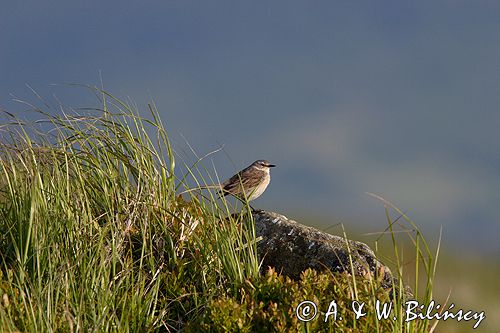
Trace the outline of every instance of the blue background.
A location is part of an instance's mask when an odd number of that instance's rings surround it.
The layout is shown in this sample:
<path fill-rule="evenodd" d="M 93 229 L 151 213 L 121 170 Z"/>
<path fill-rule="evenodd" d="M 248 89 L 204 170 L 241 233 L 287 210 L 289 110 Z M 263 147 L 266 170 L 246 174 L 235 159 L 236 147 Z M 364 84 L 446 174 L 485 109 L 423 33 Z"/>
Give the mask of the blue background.
<path fill-rule="evenodd" d="M 215 166 L 220 177 L 224 178 L 257 159 L 265 158 L 279 165 L 273 170 L 271 186 L 253 205 L 297 218 L 312 216 L 327 222 L 323 228 L 339 223 L 368 232 L 383 231 L 386 225 L 382 204 L 364 193 L 368 191 L 380 194 L 400 207 L 435 240 L 442 225 L 444 245 L 480 253 L 500 254 L 500 226 L 497 208 L 500 202 L 500 36 L 500 3 L 489 1 L 313 1 L 208 1 L 57 1 L 4 1 L 0 13 L 0 108 L 22 115 L 27 108 L 12 99 L 36 100 L 27 84 L 44 97 L 77 107 L 97 105 L 95 99 L 78 89 L 51 85 L 55 83 L 86 83 L 100 85 L 100 75 L 106 89 L 121 98 L 129 98 L 145 111 L 148 100 L 155 99 L 180 160 L 192 160 L 186 141 L 202 155 L 224 144 L 224 152 L 214 155 L 206 164 Z"/>

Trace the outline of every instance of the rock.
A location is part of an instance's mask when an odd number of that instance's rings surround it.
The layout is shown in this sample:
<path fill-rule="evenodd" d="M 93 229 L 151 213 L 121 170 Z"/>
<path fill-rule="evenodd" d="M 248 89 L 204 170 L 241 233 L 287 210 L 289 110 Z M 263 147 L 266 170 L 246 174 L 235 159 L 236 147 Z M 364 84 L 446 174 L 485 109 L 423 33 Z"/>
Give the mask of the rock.
<path fill-rule="evenodd" d="M 389 268 L 379 261 L 373 252 L 366 244 L 326 233 L 311 227 L 305 226 L 277 213 L 262 211 L 255 211 L 253 215 L 255 223 L 256 236 L 263 238 L 258 242 L 257 249 L 258 255 L 263 262 L 262 266 L 265 270 L 269 266 L 273 267 L 279 272 L 294 279 L 298 279 L 301 272 L 308 268 L 312 268 L 319 271 L 328 269 L 334 272 L 343 272 L 352 273 L 349 254 L 350 252 L 355 275 L 366 276 L 370 274 L 374 277 L 382 275 L 382 286 L 388 289 L 392 287 L 393 278 Z"/>

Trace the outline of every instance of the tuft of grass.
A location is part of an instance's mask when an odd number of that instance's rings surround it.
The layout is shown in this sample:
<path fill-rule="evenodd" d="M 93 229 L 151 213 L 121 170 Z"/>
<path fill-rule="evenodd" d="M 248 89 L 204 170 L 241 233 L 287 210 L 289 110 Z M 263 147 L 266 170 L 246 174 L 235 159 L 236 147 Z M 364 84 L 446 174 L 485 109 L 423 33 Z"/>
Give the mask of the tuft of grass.
<path fill-rule="evenodd" d="M 206 178 L 202 158 L 192 165 L 185 165 L 187 173 L 179 175 L 170 141 L 154 105 L 148 105 L 150 118 L 141 117 L 136 108 L 101 89 L 89 87 L 100 100 L 99 108 L 76 111 L 62 107 L 58 115 L 31 105 L 42 119 L 33 123 L 23 122 L 9 113 L 10 123 L 1 127 L 0 158 L 0 332 L 86 331 L 135 332 L 153 331 L 224 332 L 320 331 L 418 332 L 429 331 L 429 322 L 425 320 L 408 324 L 403 321 L 401 310 L 395 310 L 396 320 L 377 320 L 375 308 L 376 300 L 386 300 L 400 306 L 405 296 L 404 275 L 396 241 L 393 237 L 398 283 L 392 292 L 383 289 L 377 277 L 304 271 L 300 281 L 293 281 L 269 270 L 263 275 L 257 255 L 254 224 L 246 202 L 240 213 L 233 214 L 233 207 L 210 191 L 205 194 L 190 192 L 187 198 L 177 194 L 180 189 L 188 188 L 187 179 L 200 186 L 218 183 L 217 176 Z M 304 300 L 314 301 L 324 312 L 332 300 L 336 300 L 342 320 L 300 322 L 295 309 Z M 422 262 L 427 279 L 424 285 L 424 300 L 431 300 L 435 262 L 424 239 L 418 232 L 415 241 L 417 276 Z M 353 300 L 366 303 L 366 316 L 357 319 L 350 309 Z M 416 296 L 423 288 L 417 283 L 414 288 Z"/>
<path fill-rule="evenodd" d="M 0 149 L 0 260 L 2 275 L 0 291 L 4 301 L 0 309 L 0 331 L 141 331 L 158 329 L 177 330 L 200 312 L 208 299 L 226 289 L 228 285 L 236 284 L 258 274 L 255 244 L 248 246 L 254 232 L 251 228 L 238 228 L 240 221 L 249 218 L 238 215 L 222 219 L 224 208 L 217 206 L 215 201 L 196 198 L 188 202 L 175 193 L 180 185 L 175 176 L 175 158 L 167 135 L 154 106 L 150 104 L 151 119 L 142 118 L 134 108 L 104 91 L 95 89 L 101 98 L 102 108 L 87 111 L 84 115 L 66 110 L 57 116 L 35 109 L 43 119 L 31 125 L 11 116 L 9 125 L 2 128 L 3 137 Z"/>
<path fill-rule="evenodd" d="M 394 330 L 396 332 L 433 332 L 440 321 L 429 319 L 406 321 L 407 314 L 405 311 L 405 303 L 410 299 L 401 296 L 405 294 L 411 294 L 412 298 L 418 299 L 419 303 L 425 307 L 427 307 L 433 299 L 433 290 L 441 242 L 441 236 L 440 234 L 435 252 L 434 253 L 416 223 L 407 216 L 402 210 L 386 199 L 378 195 L 371 193 L 366 193 L 384 203 L 385 214 L 388 226 L 382 236 L 386 235 L 390 236 L 390 247 L 393 258 L 388 258 L 389 263 L 395 268 L 395 282 L 392 288 L 392 292 L 399 295 L 394 300 L 395 317 L 399 324 L 400 329 Z M 410 249 L 415 252 L 409 255 L 410 259 L 403 255 L 404 253 L 402 243 L 398 238 L 399 235 L 406 236 L 412 245 Z M 377 256 L 383 257 L 378 250 L 379 237 L 375 243 Z M 397 213 L 397 218 L 391 218 L 391 211 Z M 397 224 L 401 230 L 394 229 Z M 412 278 L 411 284 L 408 280 L 408 276 Z M 406 271 L 409 265 L 409 272 Z"/>

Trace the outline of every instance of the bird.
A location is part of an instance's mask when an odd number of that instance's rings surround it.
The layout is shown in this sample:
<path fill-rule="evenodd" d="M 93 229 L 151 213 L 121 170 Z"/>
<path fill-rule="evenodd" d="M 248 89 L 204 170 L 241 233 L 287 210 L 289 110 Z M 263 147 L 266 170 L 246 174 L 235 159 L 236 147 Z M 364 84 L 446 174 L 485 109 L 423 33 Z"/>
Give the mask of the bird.
<path fill-rule="evenodd" d="M 266 189 L 270 182 L 270 168 L 277 166 L 265 160 L 258 160 L 220 184 L 200 186 L 200 187 L 188 189 L 180 193 L 181 195 L 188 192 L 206 189 L 217 189 L 220 198 L 231 195 L 243 202 L 249 202 L 261 196 Z M 252 211 L 256 211 L 253 207 L 249 205 Z"/>
<path fill-rule="evenodd" d="M 277 166 L 270 163 L 266 160 L 258 160 L 220 184 L 220 188 L 219 193 L 221 197 L 231 195 L 243 200 L 252 201 L 261 196 L 268 186 L 270 182 L 270 168 Z"/>

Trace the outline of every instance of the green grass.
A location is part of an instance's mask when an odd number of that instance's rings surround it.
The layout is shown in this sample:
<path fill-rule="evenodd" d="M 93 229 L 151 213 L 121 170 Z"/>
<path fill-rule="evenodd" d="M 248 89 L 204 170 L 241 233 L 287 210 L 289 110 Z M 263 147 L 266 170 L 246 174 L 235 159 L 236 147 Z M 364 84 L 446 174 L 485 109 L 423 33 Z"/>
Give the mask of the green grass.
<path fill-rule="evenodd" d="M 184 165 L 187 174 L 179 174 L 168 137 L 154 105 L 149 105 L 150 117 L 141 117 L 135 108 L 104 91 L 91 88 L 100 98 L 100 108 L 86 110 L 83 115 L 68 110 L 58 115 L 33 107 L 43 120 L 33 124 L 22 123 L 12 115 L 10 124 L 3 126 L 0 158 L 0 332 L 143 332 L 148 331 L 233 332 L 316 332 L 427 332 L 431 324 L 427 319 L 405 323 L 402 308 L 405 284 L 404 258 L 400 252 L 389 210 L 398 210 L 385 201 L 393 251 L 392 264 L 397 281 L 392 290 L 384 290 L 375 276 L 360 277 L 347 274 L 305 271 L 297 282 L 273 272 L 260 274 L 252 216 L 244 209 L 232 215 L 233 207 L 210 192 L 177 196 L 193 182 L 196 186 L 217 183 L 217 175 L 209 177 L 201 159 L 192 165 Z M 413 241 L 413 259 L 417 278 L 411 287 L 423 304 L 431 299 L 436 258 L 413 222 L 401 214 L 414 231 L 407 233 Z M 324 322 L 323 317 L 306 323 L 297 320 L 295 309 L 304 300 L 313 300 L 324 313 L 332 300 L 336 300 L 342 320 Z M 396 320 L 377 320 L 375 313 L 375 300 L 394 301 Z M 349 306 L 353 300 L 365 303 L 366 316 L 356 319 Z"/>

